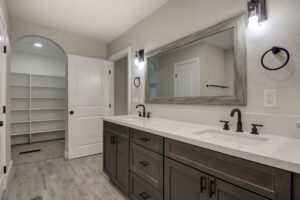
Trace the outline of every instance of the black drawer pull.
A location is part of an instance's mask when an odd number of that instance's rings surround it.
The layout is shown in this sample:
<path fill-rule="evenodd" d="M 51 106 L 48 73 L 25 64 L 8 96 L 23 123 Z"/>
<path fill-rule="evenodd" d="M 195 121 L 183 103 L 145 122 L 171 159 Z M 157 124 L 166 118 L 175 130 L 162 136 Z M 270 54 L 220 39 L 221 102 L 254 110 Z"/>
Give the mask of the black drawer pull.
<path fill-rule="evenodd" d="M 151 140 L 148 138 L 142 137 L 144 138 L 140 138 L 138 139 L 142 141 L 143 142 L 147 142 Z"/>
<path fill-rule="evenodd" d="M 149 166 L 151 164 L 149 162 L 145 161 L 140 161 L 139 164 L 145 167 Z"/>
<path fill-rule="evenodd" d="M 145 200 L 150 199 L 150 196 L 145 192 L 143 192 L 138 195 L 143 198 Z"/>
<path fill-rule="evenodd" d="M 211 197 L 215 194 L 216 190 L 216 187 L 215 180 L 210 180 L 209 183 L 209 197 Z"/>
<path fill-rule="evenodd" d="M 206 190 L 207 185 L 206 178 L 205 176 L 201 176 L 200 181 L 200 190 L 201 194 L 204 190 Z"/>

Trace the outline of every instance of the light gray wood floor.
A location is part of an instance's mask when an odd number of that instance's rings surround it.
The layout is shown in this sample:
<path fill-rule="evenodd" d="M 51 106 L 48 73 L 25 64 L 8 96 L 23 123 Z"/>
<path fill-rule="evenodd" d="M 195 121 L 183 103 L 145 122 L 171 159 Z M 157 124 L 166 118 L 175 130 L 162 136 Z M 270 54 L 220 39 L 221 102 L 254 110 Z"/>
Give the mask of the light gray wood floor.
<path fill-rule="evenodd" d="M 21 157 L 21 155 L 15 156 L 14 162 L 19 163 L 14 166 L 11 178 L 8 185 L 8 190 L 4 193 L 3 200 L 31 200 L 40 197 L 44 200 L 127 200 L 127 198 L 111 184 L 107 177 L 102 170 L 103 166 L 102 159 L 102 155 L 91 156 L 73 160 L 65 160 L 60 153 L 56 157 L 54 152 L 47 152 L 46 155 L 52 155 L 44 159 L 34 160 L 34 152 L 31 156 L 26 155 L 27 159 Z M 60 141 L 52 142 L 52 145 L 57 147 L 65 144 Z M 50 143 L 40 143 L 41 146 L 48 145 L 47 151 L 57 148 L 51 148 Z M 22 151 L 22 147 L 18 147 L 18 151 Z M 21 162 L 17 160 L 17 159 L 23 160 Z"/>

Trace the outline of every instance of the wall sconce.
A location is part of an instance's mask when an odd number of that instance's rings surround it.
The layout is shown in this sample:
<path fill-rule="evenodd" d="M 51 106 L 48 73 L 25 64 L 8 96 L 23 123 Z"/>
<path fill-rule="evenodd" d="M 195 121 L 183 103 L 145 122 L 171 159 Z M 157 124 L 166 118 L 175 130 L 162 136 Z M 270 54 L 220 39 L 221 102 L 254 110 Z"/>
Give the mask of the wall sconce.
<path fill-rule="evenodd" d="M 142 49 L 140 50 L 135 52 L 135 65 L 137 65 L 138 67 L 139 64 L 144 62 L 144 49 Z"/>
<path fill-rule="evenodd" d="M 264 0 L 250 0 L 248 3 L 248 28 L 253 29 L 254 29 L 259 26 L 259 22 L 266 20 L 266 1 Z"/>

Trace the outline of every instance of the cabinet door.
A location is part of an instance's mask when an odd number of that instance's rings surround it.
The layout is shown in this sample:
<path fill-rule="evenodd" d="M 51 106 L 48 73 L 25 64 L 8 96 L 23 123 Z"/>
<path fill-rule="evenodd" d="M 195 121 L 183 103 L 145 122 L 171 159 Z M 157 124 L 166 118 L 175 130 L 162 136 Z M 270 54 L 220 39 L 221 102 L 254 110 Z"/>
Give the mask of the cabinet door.
<path fill-rule="evenodd" d="M 208 176 L 200 172 L 194 169 L 182 164 L 167 158 L 165 158 L 165 200 L 207 200 Z"/>
<path fill-rule="evenodd" d="M 215 178 L 213 177 L 209 177 L 209 186 L 208 184 L 209 190 L 209 200 L 268 200 L 268 199 L 251 192 L 250 192 L 239 187 L 223 181 Z"/>
<path fill-rule="evenodd" d="M 119 135 L 117 136 L 116 145 L 116 183 L 119 187 L 124 193 L 129 194 L 129 137 L 123 135 Z"/>
<path fill-rule="evenodd" d="M 104 131 L 103 135 L 104 147 L 103 145 L 104 150 L 103 157 L 103 170 L 107 176 L 108 176 L 113 180 L 115 179 L 116 171 L 116 148 L 115 141 L 114 141 L 116 137 L 115 135 L 107 131 Z"/>

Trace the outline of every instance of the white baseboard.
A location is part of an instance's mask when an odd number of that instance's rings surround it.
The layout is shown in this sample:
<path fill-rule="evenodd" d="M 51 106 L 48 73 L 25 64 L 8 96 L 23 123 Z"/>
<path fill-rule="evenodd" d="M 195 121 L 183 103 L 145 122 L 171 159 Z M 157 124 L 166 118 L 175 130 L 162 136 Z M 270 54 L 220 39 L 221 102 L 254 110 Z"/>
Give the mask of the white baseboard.
<path fill-rule="evenodd" d="M 66 151 L 64 151 L 64 158 L 67 159 L 68 159 L 68 152 Z"/>
<path fill-rule="evenodd" d="M 13 167 L 13 161 L 11 160 L 7 169 L 7 172 L 5 176 L 5 184 L 7 188 L 7 185 L 12 175 Z"/>

